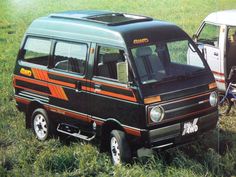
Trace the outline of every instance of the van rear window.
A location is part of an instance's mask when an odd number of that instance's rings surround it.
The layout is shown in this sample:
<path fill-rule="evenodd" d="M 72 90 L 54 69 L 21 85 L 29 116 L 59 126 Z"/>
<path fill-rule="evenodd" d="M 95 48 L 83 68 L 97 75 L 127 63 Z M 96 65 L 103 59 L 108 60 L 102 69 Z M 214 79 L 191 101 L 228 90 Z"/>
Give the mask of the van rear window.
<path fill-rule="evenodd" d="M 25 44 L 23 51 L 23 60 L 27 61 L 28 62 L 41 65 L 46 66 L 48 65 L 49 55 L 51 46 L 51 42 L 50 40 L 37 38 L 32 37 L 28 37 Z"/>

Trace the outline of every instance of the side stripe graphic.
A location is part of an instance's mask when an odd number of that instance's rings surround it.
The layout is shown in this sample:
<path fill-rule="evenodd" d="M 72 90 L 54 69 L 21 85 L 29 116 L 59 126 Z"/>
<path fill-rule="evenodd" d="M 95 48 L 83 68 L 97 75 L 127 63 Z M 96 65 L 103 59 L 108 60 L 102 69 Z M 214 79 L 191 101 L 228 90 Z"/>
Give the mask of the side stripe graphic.
<path fill-rule="evenodd" d="M 131 101 L 133 102 L 137 102 L 136 98 L 134 97 L 132 97 L 116 93 L 106 91 L 94 89 L 94 88 L 82 86 L 83 91 L 84 90 L 88 90 L 88 91 L 100 94 L 109 96 L 122 99 L 125 100 Z"/>
<path fill-rule="evenodd" d="M 56 98 L 62 99 L 68 101 L 68 98 L 64 91 L 64 89 L 60 86 L 52 84 L 50 84 L 46 82 L 37 80 L 24 77 L 20 76 L 14 76 L 15 80 L 23 81 L 34 84 L 47 87 L 49 88 L 51 94 L 45 93 L 41 91 L 39 91 L 32 89 L 16 85 L 15 87 L 27 90 L 32 91 L 36 93 L 47 95 L 49 95 Z"/>
<path fill-rule="evenodd" d="M 82 90 L 93 92 L 99 94 L 110 96 L 117 98 L 134 102 L 137 102 L 137 100 L 134 93 L 131 88 L 126 88 L 114 85 L 96 81 L 92 81 L 88 80 L 88 82 L 104 84 L 104 85 L 115 88 L 130 91 L 130 92 L 132 95 L 133 96 L 122 95 L 124 94 L 115 93 L 107 91 L 101 90 L 101 92 L 96 92 L 94 88 L 90 88 L 88 91 L 87 87 L 83 86 L 82 85 Z M 48 73 L 49 72 L 40 69 L 34 68 L 32 68 L 32 70 L 34 78 L 39 79 L 37 80 L 47 81 L 50 85 L 50 82 L 56 84 L 73 88 L 75 88 L 75 84 L 62 81 L 60 81 L 49 78 Z M 56 88 L 49 85 L 51 91 L 55 90 L 53 89 L 58 90 L 53 92 L 59 92 L 58 94 L 54 93 L 53 95 L 57 97 L 63 99 L 67 100 L 69 99 L 65 96 L 62 96 L 64 91 L 58 91 L 59 87 Z M 72 77 L 60 74 L 56 74 L 54 75 L 59 75 L 65 77 L 71 78 Z M 79 78 L 74 78 L 72 79 L 79 80 L 81 79 Z M 57 95 L 61 95 L 60 94 L 62 93 L 61 97 Z M 82 79 L 80 80 L 85 80 L 86 79 Z M 55 73 L 51 73 L 49 74 L 53 74 Z"/>
<path fill-rule="evenodd" d="M 69 87 L 74 88 L 75 88 L 75 84 L 70 83 L 56 80 L 52 79 L 51 80 L 48 76 L 48 72 L 40 69 L 32 68 L 32 70 L 34 78 L 36 78 L 36 79 L 45 81 L 60 85 Z"/>
<path fill-rule="evenodd" d="M 68 97 L 66 95 L 64 91 L 64 89 L 59 86 L 55 85 L 48 85 L 49 88 L 52 96 L 54 97 L 68 101 Z"/>
<path fill-rule="evenodd" d="M 68 110 L 66 110 L 62 108 L 55 107 L 47 104 L 44 104 L 44 107 L 49 111 L 51 111 L 60 114 L 77 119 L 79 119 L 83 121 L 90 122 L 96 122 L 97 125 L 103 125 L 105 121 L 105 119 L 101 119 L 99 120 L 93 117 L 93 116 L 81 114 L 80 113 Z M 131 135 L 137 136 L 141 136 L 141 131 L 145 131 L 146 130 L 141 130 L 137 128 L 128 126 L 122 124 L 123 128 L 124 128 L 125 132 Z M 29 104 L 30 102 L 31 101 L 26 98 L 24 98 L 17 96 L 15 96 L 16 101 L 25 104 Z"/>

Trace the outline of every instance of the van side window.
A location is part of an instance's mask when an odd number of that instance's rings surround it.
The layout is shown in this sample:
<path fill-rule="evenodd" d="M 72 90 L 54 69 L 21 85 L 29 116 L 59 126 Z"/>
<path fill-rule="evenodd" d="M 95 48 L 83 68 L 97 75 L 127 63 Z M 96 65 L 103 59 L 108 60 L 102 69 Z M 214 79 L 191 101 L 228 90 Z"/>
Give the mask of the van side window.
<path fill-rule="evenodd" d="M 117 48 L 100 46 L 98 47 L 97 58 L 97 65 L 95 73 L 96 76 L 99 76 L 117 80 L 117 70 L 116 65 L 117 63 L 125 61 L 124 55 L 124 51 Z"/>
<path fill-rule="evenodd" d="M 45 66 L 49 65 L 48 64 L 49 56 L 51 45 L 51 41 L 46 39 L 42 39 L 38 38 L 28 37 L 25 44 L 23 52 L 23 60 L 27 61 L 28 62 Z"/>
<path fill-rule="evenodd" d="M 83 44 L 78 44 L 63 42 L 57 42 L 56 45 L 54 55 L 54 68 L 57 69 L 69 72 L 73 72 L 83 74 L 85 70 L 86 59 L 87 49 L 87 45 Z"/>
<path fill-rule="evenodd" d="M 215 47 L 219 47 L 219 41 L 220 27 L 215 25 L 209 24 L 205 24 L 203 28 L 200 33 L 200 34 L 198 38 L 198 42 L 205 44 L 207 44 Z"/>

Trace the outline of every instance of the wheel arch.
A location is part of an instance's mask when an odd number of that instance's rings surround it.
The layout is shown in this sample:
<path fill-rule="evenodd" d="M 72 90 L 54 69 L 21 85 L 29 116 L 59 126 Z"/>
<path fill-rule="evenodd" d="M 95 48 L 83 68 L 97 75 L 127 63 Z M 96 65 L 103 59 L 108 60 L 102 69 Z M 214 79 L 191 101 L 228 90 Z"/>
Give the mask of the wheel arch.
<path fill-rule="evenodd" d="M 33 101 L 27 106 L 26 119 L 26 123 L 25 121 L 26 125 L 26 128 L 31 128 L 31 117 L 34 110 L 38 108 L 41 108 L 46 110 L 43 104 L 38 101 Z"/>
<path fill-rule="evenodd" d="M 101 130 L 100 149 L 101 152 L 106 152 L 109 148 L 108 149 L 109 145 L 109 142 L 110 134 L 112 130 L 119 130 L 125 132 L 125 131 L 121 123 L 115 119 L 114 118 L 110 118 L 105 121 L 105 122 L 102 126 Z"/>

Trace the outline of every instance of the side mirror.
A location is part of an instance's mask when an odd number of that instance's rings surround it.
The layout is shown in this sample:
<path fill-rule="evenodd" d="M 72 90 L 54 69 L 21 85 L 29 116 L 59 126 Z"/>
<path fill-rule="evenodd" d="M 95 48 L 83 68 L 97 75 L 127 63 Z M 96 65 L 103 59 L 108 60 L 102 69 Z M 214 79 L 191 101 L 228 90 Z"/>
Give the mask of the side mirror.
<path fill-rule="evenodd" d="M 198 36 L 195 34 L 192 36 L 193 41 L 196 43 L 197 43 Z"/>
<path fill-rule="evenodd" d="M 124 83 L 128 83 L 128 63 L 126 62 L 120 62 L 116 64 L 117 72 L 117 77 L 119 82 Z"/>

